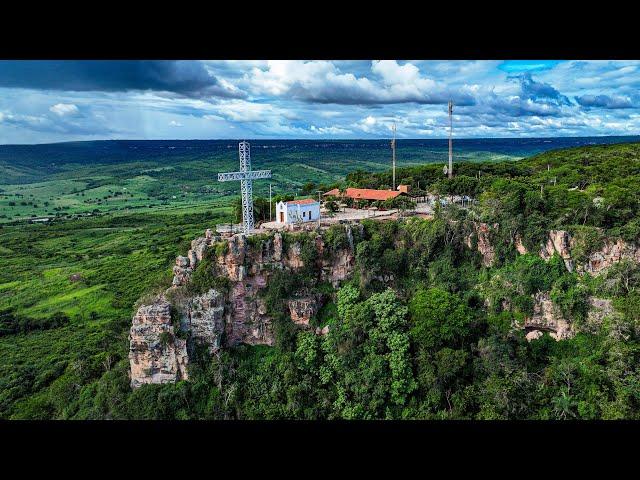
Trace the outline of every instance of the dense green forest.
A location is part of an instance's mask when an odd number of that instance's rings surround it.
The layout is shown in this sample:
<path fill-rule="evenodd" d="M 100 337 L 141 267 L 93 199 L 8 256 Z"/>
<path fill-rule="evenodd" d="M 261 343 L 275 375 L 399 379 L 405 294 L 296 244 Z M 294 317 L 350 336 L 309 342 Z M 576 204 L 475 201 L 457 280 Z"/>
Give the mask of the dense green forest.
<path fill-rule="evenodd" d="M 566 229 L 579 240 L 574 254 L 579 259 L 598 249 L 606 237 L 637 241 L 640 236 L 640 143 L 551 151 L 521 161 L 457 163 L 454 180 L 443 179 L 441 163 L 400 169 L 398 178 L 414 187 L 443 195 L 466 194 L 478 200 L 469 211 L 453 206 L 437 209 L 433 220 L 411 218 L 396 222 L 363 221 L 362 233 L 355 235 L 356 274 L 334 292 L 319 282 L 319 272 L 310 266 L 293 275 L 275 275 L 263 294 L 276 326 L 276 347 L 237 347 L 212 357 L 202 350 L 190 368 L 190 380 L 167 385 L 148 385 L 131 392 L 128 379 L 127 336 L 133 305 L 141 294 L 167 284 L 172 257 L 185 252 L 189 241 L 206 227 L 231 218 L 230 207 L 177 216 L 157 213 L 59 221 L 22 230 L 8 226 L 2 230 L 0 293 L 2 329 L 0 340 L 0 418 L 152 419 L 605 419 L 640 418 L 640 265 L 622 262 L 599 278 L 568 272 L 557 255 L 546 262 L 536 254 L 549 229 Z M 522 330 L 511 328 L 532 310 L 531 294 L 544 290 L 580 330 L 572 339 L 557 341 L 546 335 L 527 343 Z M 283 299 L 301 284 L 323 289 L 329 300 L 312 322 L 331 326 L 327 336 L 318 336 L 287 321 Z M 479 253 L 464 242 L 477 221 L 500 225 L 491 233 L 497 261 L 492 267 L 483 267 Z M 596 326 L 587 324 L 586 312 L 589 295 L 612 299 L 617 313 Z M 390 184 L 390 173 L 358 170 L 347 175 L 344 185 L 374 187 Z M 330 250 L 344 246 L 347 239 L 342 228 L 331 228 L 323 234 Z M 513 245 L 517 234 L 531 253 L 517 256 Z M 381 274 L 393 275 L 393 284 L 382 284 L 375 278 Z M 514 307 L 505 311 L 499 305 L 507 297 Z M 311 238 L 300 234 L 303 245 Z M 80 238 L 73 230 L 83 227 Z"/>

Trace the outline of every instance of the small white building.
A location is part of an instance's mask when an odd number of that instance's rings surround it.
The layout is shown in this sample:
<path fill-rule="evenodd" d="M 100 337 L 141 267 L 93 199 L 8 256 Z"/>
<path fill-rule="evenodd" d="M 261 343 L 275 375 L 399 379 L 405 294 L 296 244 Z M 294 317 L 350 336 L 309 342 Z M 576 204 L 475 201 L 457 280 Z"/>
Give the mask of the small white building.
<path fill-rule="evenodd" d="M 276 219 L 277 223 L 291 224 L 295 223 L 317 221 L 320 217 L 320 203 L 312 199 L 304 199 L 302 200 L 296 200 L 285 202 L 278 202 L 276 205 Z"/>

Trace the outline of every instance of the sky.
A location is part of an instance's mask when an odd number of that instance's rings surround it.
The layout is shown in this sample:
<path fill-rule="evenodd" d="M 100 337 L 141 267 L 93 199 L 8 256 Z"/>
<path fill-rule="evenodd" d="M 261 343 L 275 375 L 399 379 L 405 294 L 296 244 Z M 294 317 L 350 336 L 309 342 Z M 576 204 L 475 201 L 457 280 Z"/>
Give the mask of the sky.
<path fill-rule="evenodd" d="M 388 138 L 395 122 L 399 138 L 445 138 L 448 134 L 447 101 L 453 100 L 454 138 L 631 135 L 640 134 L 640 61 L 559 61 L 555 60 L 441 61 L 408 60 L 356 61 L 171 61 L 167 60 L 125 61 L 46 61 L 0 61 L 0 144 L 25 144 L 104 139 L 321 139 Z"/>

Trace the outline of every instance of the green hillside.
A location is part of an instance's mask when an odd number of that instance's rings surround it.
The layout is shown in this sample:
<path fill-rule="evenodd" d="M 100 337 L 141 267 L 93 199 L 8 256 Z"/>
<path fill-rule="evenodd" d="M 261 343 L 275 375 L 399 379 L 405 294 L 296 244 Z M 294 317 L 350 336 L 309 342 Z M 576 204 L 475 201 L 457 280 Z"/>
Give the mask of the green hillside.
<path fill-rule="evenodd" d="M 333 333 L 324 341 L 297 329 L 280 329 L 276 347 L 241 347 L 195 365 L 191 382 L 143 387 L 132 394 L 128 383 L 127 336 L 134 304 L 142 294 L 167 285 L 174 256 L 187 252 L 189 242 L 213 224 L 231 220 L 230 198 L 237 191 L 212 181 L 214 171 L 235 168 L 234 151 L 214 168 L 198 154 L 176 165 L 175 158 L 145 164 L 121 162 L 63 164 L 57 158 L 28 168 L 26 162 L 2 163 L 11 180 L 0 186 L 0 210 L 6 222 L 0 228 L 0 418 L 279 418 L 580 419 L 640 418 L 640 268 L 628 264 L 599 279 L 567 273 L 557 257 L 546 263 L 534 254 L 516 256 L 509 243 L 517 232 L 533 253 L 549 229 L 567 229 L 581 239 L 582 256 L 598 248 L 606 236 L 635 241 L 640 237 L 640 143 L 550 151 L 521 161 L 457 163 L 454 180 L 443 179 L 441 163 L 402 168 L 398 178 L 416 187 L 443 194 L 469 194 L 479 201 L 470 213 L 453 208 L 441 209 L 434 220 L 382 223 L 366 222 L 363 237 L 356 239 L 358 272 L 395 274 L 393 292 L 376 283 L 349 282 L 320 313 L 318 321 L 331 323 Z M 547 336 L 528 344 L 522 332 L 512 332 L 509 325 L 531 311 L 529 296 L 542 286 L 577 324 L 585 323 L 585 303 L 589 294 L 611 299 L 620 315 L 592 331 L 558 343 Z M 273 168 L 280 193 L 301 188 L 304 183 L 336 183 L 348 172 L 346 184 L 373 187 L 390 182 L 384 163 L 362 159 L 349 165 L 319 164 L 290 153 L 280 166 Z M 495 239 L 497 260 L 492 268 L 483 267 L 478 254 L 463 245 L 471 220 L 501 224 Z M 63 218 L 44 224 L 8 224 L 26 216 L 48 214 L 51 209 L 68 213 L 103 212 L 95 217 Z M 511 298 L 515 308 L 509 312 L 486 306 L 485 299 Z M 254 168 L 263 168 L 256 153 Z"/>

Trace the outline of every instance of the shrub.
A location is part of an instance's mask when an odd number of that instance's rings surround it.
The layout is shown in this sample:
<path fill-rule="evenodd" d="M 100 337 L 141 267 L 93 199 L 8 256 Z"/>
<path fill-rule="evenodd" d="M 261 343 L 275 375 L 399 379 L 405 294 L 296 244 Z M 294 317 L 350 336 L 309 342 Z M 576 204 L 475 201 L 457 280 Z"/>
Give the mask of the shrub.
<path fill-rule="evenodd" d="M 231 286 L 231 282 L 227 277 L 215 275 L 214 270 L 215 271 L 214 265 L 208 259 L 204 258 L 198 265 L 192 274 L 189 282 L 187 285 L 188 294 L 197 295 L 205 293 L 211 289 L 214 289 L 224 294 L 228 293 Z"/>

